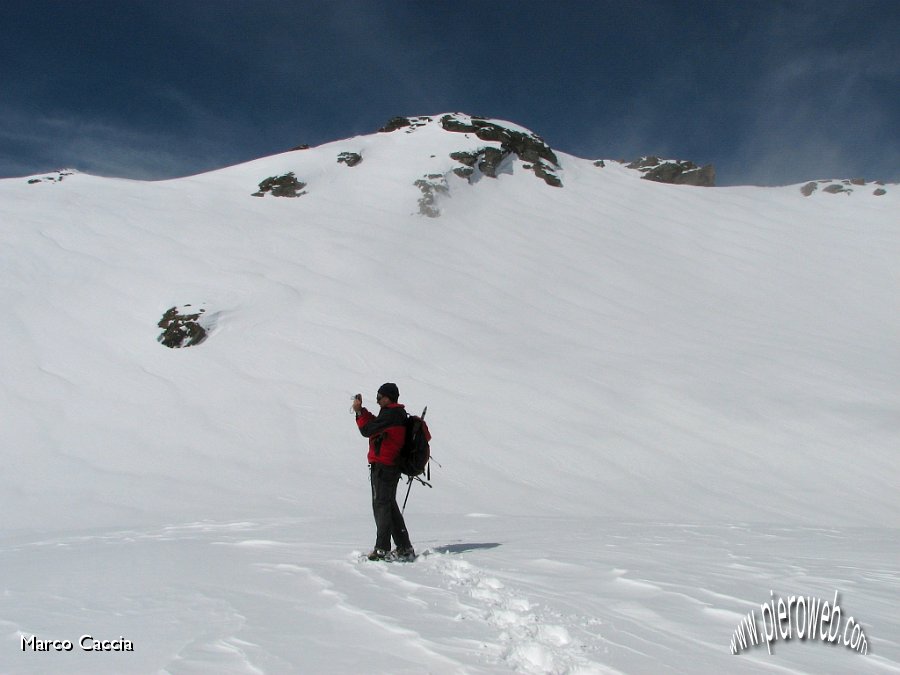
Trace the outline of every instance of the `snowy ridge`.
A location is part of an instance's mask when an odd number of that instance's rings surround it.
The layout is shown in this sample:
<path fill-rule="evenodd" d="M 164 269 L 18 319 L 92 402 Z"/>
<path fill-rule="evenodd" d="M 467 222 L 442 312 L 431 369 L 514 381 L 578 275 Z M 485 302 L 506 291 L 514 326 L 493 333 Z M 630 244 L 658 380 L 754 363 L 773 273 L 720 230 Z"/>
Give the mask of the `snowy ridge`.
<path fill-rule="evenodd" d="M 442 115 L 417 118 L 407 126 L 269 157 L 198 176 L 152 183 L 102 178 L 68 171 L 0 182 L 0 404 L 7 413 L 1 432 L 0 506 L 6 516 L 0 566 L 6 579 L 0 671 L 46 672 L 47 661 L 69 672 L 421 672 L 424 662 L 437 672 L 752 672 L 762 666 L 808 673 L 900 668 L 896 612 L 900 469 L 895 454 L 900 425 L 897 189 L 803 196 L 799 186 L 708 188 L 653 183 L 617 162 L 596 163 L 536 146 L 510 145 L 537 135 L 510 123 L 453 114 L 461 129 L 477 120 L 498 126 L 479 133 L 445 129 Z M 347 558 L 372 543 L 364 446 L 349 413 L 350 396 L 361 391 L 368 406 L 379 383 L 397 381 L 403 402 L 416 412 L 428 404 L 436 460 L 433 491 L 415 487 L 407 513 L 415 546 L 439 552 L 407 567 L 361 567 Z M 775 592 L 805 594 L 811 589 L 825 597 L 839 590 L 872 639 L 871 655 L 796 642 L 732 657 L 727 644 L 739 619 Z M 21 635 L 76 639 L 85 631 L 132 638 L 141 650 L 88 662 L 86 654 L 23 654 Z M 206 338 L 195 346 L 171 350 L 159 342 L 161 320 L 172 307 L 186 315 L 201 308 Z M 267 179 L 293 174 L 295 197 L 253 196 Z M 384 639 L 398 645 L 397 659 L 384 656 Z"/>

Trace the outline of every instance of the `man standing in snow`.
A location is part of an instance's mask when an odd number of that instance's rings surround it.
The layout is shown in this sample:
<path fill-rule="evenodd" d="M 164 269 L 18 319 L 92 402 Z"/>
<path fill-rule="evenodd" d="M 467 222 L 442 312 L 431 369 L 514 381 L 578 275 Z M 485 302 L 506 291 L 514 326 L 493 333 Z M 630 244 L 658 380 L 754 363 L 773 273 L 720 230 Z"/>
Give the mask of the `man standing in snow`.
<path fill-rule="evenodd" d="M 381 409 L 376 417 L 362 405 L 362 397 L 358 394 L 352 403 L 360 433 L 369 440 L 368 460 L 369 464 L 373 511 L 377 529 L 375 547 L 368 556 L 368 560 L 412 560 L 415 556 L 402 514 L 396 502 L 396 492 L 401 473 L 395 462 L 405 439 L 407 414 L 404 405 L 398 403 L 399 393 L 397 385 L 393 383 L 385 383 L 379 388 L 376 401 Z M 388 554 L 392 537 L 397 548 Z"/>

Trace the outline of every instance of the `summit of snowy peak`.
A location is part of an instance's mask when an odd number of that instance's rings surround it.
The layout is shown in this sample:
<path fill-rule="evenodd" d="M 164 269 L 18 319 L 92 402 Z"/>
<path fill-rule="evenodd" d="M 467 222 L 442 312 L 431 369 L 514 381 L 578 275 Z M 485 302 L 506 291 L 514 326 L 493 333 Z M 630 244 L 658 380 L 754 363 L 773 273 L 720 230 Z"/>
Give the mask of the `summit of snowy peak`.
<path fill-rule="evenodd" d="M 556 153 L 540 136 L 522 126 L 506 121 L 457 113 L 445 113 L 440 115 L 392 117 L 375 133 L 361 135 L 295 151 L 289 151 L 225 169 L 198 181 L 213 181 L 223 187 L 226 183 L 258 198 L 303 197 L 297 204 L 336 200 L 346 205 L 358 198 L 368 205 L 373 198 L 426 217 L 438 217 L 451 197 L 469 192 L 469 187 L 484 179 L 503 179 L 505 194 L 511 190 L 535 190 L 532 174 L 542 180 L 541 186 L 562 187 L 562 167 Z"/>
<path fill-rule="evenodd" d="M 484 175 L 496 177 L 498 167 L 513 156 L 524 163 L 523 167 L 532 171 L 549 185 L 562 188 L 562 182 L 556 173 L 560 167 L 560 162 L 552 148 L 538 135 L 526 128 L 512 122 L 455 112 L 431 116 L 393 117 L 378 131 L 388 133 L 402 130 L 409 135 L 424 127 L 431 127 L 454 134 L 461 134 L 470 140 L 472 136 L 485 143 L 474 148 L 462 147 L 450 154 L 452 158 L 463 165 L 452 169 L 459 176 L 469 178 L 476 174 L 476 168 Z"/>
<path fill-rule="evenodd" d="M 645 155 L 636 161 L 588 160 L 555 151 L 541 136 L 524 126 L 505 120 L 456 112 L 390 118 L 377 132 L 366 133 L 310 147 L 306 146 L 190 178 L 192 184 L 211 184 L 223 194 L 233 191 L 267 200 L 289 198 L 303 211 L 338 204 L 347 211 L 374 204 L 399 214 L 438 217 L 444 213 L 459 213 L 477 203 L 483 206 L 507 199 L 520 204 L 525 199 L 548 197 L 545 189 L 567 187 L 565 200 L 577 200 L 580 192 L 588 189 L 593 195 L 612 194 L 614 190 L 649 190 L 648 182 L 693 186 L 715 186 L 715 170 L 712 165 L 700 166 L 689 161 Z M 860 190 L 858 183 L 825 185 L 820 182 L 805 186 L 803 195 L 817 191 L 824 198 Z M 868 192 L 879 196 L 887 193 L 883 185 L 873 185 Z M 598 173 L 590 165 L 606 169 Z M 480 182 L 481 188 L 469 189 Z"/>
<path fill-rule="evenodd" d="M 543 142 L 542 138 L 529 129 L 510 121 L 491 118 L 459 112 L 453 112 L 434 115 L 414 116 L 397 116 L 390 118 L 386 124 L 377 131 L 384 133 L 388 133 L 403 129 L 410 133 L 419 128 L 433 125 L 440 127 L 447 131 L 475 133 L 479 129 L 495 128 L 504 129 L 513 134 L 521 134 Z"/>

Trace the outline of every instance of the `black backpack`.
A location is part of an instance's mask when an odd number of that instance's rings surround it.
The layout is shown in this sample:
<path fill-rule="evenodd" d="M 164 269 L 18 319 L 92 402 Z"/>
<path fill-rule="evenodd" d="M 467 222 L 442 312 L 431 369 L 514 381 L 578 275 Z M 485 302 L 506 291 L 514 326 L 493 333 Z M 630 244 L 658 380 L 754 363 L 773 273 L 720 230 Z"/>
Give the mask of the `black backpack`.
<path fill-rule="evenodd" d="M 427 409 L 427 405 L 420 416 L 411 415 L 407 417 L 405 424 L 406 430 L 404 443 L 397 457 L 397 465 L 403 474 L 408 475 L 411 480 L 415 478 L 422 480 L 419 476 L 426 473 L 426 479 L 430 480 L 430 445 L 431 435 L 424 419 Z"/>

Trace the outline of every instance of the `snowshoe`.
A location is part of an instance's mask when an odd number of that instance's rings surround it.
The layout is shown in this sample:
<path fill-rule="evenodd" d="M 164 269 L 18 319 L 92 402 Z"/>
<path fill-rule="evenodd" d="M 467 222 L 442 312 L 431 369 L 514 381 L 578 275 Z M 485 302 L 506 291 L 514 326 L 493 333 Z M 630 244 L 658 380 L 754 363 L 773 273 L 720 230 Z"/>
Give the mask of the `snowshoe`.
<path fill-rule="evenodd" d="M 381 549 L 373 549 L 366 557 L 367 560 L 372 561 L 382 561 L 387 560 L 389 554 L 385 551 Z"/>
<path fill-rule="evenodd" d="M 412 546 L 408 547 L 400 548 L 399 547 L 390 552 L 385 559 L 391 562 L 413 562 L 417 556 Z"/>

